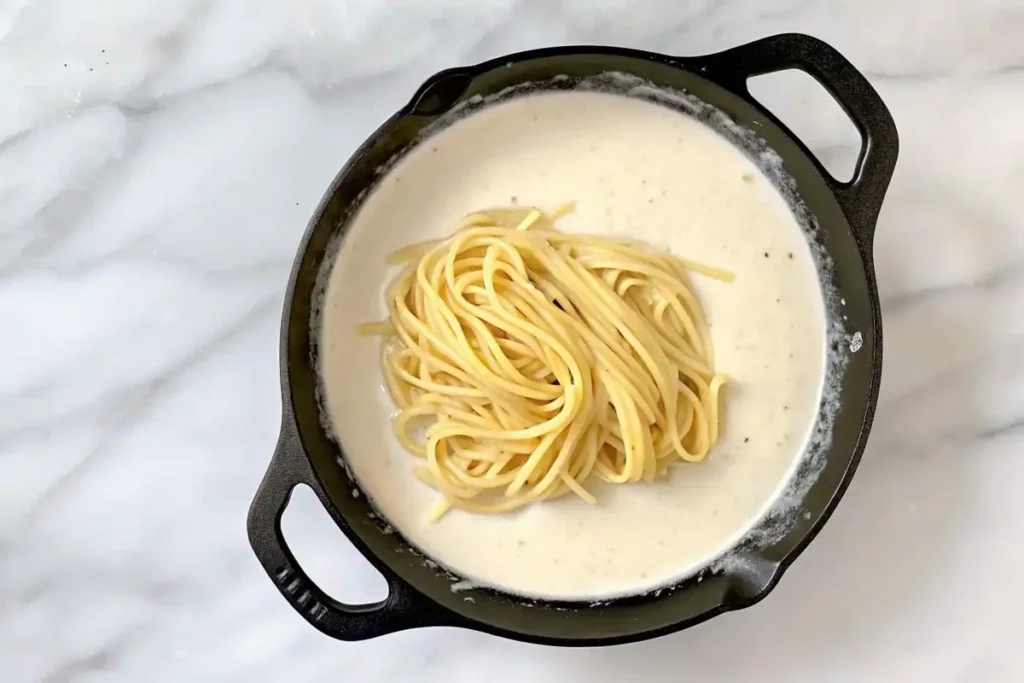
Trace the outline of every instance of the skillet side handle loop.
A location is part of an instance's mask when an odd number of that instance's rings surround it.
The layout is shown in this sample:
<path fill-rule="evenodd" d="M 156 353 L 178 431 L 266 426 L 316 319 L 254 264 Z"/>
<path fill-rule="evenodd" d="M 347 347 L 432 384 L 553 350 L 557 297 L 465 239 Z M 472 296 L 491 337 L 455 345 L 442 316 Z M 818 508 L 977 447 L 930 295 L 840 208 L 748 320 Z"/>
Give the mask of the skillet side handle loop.
<path fill-rule="evenodd" d="M 698 73 L 754 103 L 747 87 L 747 79 L 756 76 L 791 69 L 799 69 L 814 78 L 836 101 L 853 122 L 861 136 L 862 142 L 852 179 L 847 182 L 838 181 L 818 165 L 851 224 L 864 253 L 870 257 L 875 224 L 894 169 L 898 154 L 899 140 L 894 120 L 878 94 L 863 75 L 842 55 L 824 41 L 802 34 L 779 34 L 717 53 L 696 60 Z"/>
<path fill-rule="evenodd" d="M 421 599 L 398 579 L 385 575 L 389 588 L 388 597 L 380 602 L 361 604 L 346 604 L 333 599 L 317 586 L 301 568 L 285 542 L 281 527 L 281 518 L 295 485 L 305 484 L 314 490 L 321 501 L 325 499 L 312 472 L 295 431 L 284 426 L 270 466 L 257 491 L 249 511 L 247 526 L 250 543 L 258 559 L 283 596 L 300 615 L 321 632 L 336 639 L 351 641 L 362 640 L 418 626 L 431 625 L 423 616 L 430 611 L 420 606 Z"/>

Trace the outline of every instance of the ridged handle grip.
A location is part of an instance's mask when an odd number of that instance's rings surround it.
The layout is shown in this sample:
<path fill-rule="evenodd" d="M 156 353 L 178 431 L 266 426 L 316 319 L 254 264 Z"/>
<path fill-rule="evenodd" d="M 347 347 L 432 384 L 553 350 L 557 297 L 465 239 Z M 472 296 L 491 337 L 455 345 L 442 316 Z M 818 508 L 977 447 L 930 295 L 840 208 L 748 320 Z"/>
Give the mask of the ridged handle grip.
<path fill-rule="evenodd" d="M 375 603 L 353 604 L 341 602 L 328 595 L 314 583 L 297 562 L 284 539 L 281 527 L 281 518 L 295 485 L 307 484 L 326 507 L 330 505 L 314 475 L 294 429 L 286 420 L 271 463 L 251 505 L 247 526 L 250 543 L 258 559 L 283 596 L 299 614 L 320 631 L 334 638 L 351 641 L 367 639 L 410 628 L 448 623 L 444 611 L 421 596 L 391 572 L 384 572 L 389 588 L 388 598 Z"/>

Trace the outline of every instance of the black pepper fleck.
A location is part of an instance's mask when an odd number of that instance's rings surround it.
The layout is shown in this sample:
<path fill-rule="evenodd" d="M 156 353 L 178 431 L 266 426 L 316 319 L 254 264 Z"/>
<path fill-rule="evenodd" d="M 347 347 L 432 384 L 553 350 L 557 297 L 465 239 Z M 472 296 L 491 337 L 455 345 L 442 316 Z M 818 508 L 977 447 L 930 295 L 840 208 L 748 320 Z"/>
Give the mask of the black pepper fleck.
<path fill-rule="evenodd" d="M 748 443 L 750 439 L 748 438 L 750 437 L 745 437 L 744 439 L 744 443 Z"/>
<path fill-rule="evenodd" d="M 791 259 L 795 258 L 794 257 L 793 253 L 791 252 L 788 253 L 788 258 Z"/>
<path fill-rule="evenodd" d="M 764 252 L 764 257 L 767 258 L 769 257 L 769 252 Z"/>
<path fill-rule="evenodd" d="M 513 205 L 517 204 L 518 203 L 518 199 L 517 196 L 511 196 L 510 201 Z"/>

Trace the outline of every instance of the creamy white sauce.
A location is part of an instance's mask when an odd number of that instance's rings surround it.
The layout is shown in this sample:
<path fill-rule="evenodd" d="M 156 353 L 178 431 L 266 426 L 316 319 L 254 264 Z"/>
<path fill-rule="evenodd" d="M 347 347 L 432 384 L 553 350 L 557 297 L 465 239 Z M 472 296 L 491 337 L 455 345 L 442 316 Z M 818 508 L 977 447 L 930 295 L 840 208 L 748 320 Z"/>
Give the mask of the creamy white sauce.
<path fill-rule="evenodd" d="M 392 168 L 355 217 L 339 251 L 326 291 L 321 323 L 320 363 L 328 415 L 358 482 L 387 520 L 418 548 L 459 575 L 520 594 L 567 599 L 607 597 L 642 592 L 690 574 L 731 546 L 762 516 L 791 473 L 802 452 L 819 405 L 825 351 L 824 309 L 817 275 L 805 240 L 785 202 L 752 162 L 706 125 L 659 105 L 594 91 L 532 94 L 486 108 L 431 137 Z M 550 207 L 575 199 L 578 211 L 558 223 L 561 230 L 634 237 L 681 256 L 734 271 L 735 281 L 729 284 L 693 277 L 711 324 L 717 368 L 731 376 L 722 438 L 703 463 L 679 465 L 657 484 L 588 485 L 600 501 L 592 506 L 569 495 L 507 516 L 483 516 L 454 510 L 432 524 L 425 513 L 437 494 L 412 476 L 413 459 L 393 439 L 390 421 L 395 409 L 382 386 L 378 339 L 355 336 L 354 325 L 386 316 L 382 290 L 393 273 L 383 264 L 387 253 L 411 243 L 449 234 L 460 217 L 473 210 L 516 203 Z"/>

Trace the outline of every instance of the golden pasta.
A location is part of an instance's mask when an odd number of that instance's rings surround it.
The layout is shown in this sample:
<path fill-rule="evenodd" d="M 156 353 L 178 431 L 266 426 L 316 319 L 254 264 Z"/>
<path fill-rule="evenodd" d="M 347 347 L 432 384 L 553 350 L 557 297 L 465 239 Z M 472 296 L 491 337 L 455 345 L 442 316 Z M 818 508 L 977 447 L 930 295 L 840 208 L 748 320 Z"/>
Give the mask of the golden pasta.
<path fill-rule="evenodd" d="M 389 320 L 359 326 L 360 334 L 383 335 L 382 362 L 388 391 L 399 409 L 393 429 L 404 448 L 421 459 L 416 475 L 442 495 L 429 514 L 436 519 L 452 506 L 477 513 L 502 513 L 571 492 L 590 502 L 596 502 L 586 485 L 592 477 L 609 483 L 649 482 L 664 474 L 672 461 L 702 461 L 719 436 L 719 399 L 727 376 L 716 372 L 708 325 L 689 283 L 689 272 L 731 281 L 731 273 L 697 264 L 631 241 L 557 232 L 554 222 L 574 208 L 568 204 L 548 214 L 536 208 L 511 207 L 476 212 L 464 218 L 451 238 L 402 248 L 387 260 L 406 265 L 386 290 Z"/>

